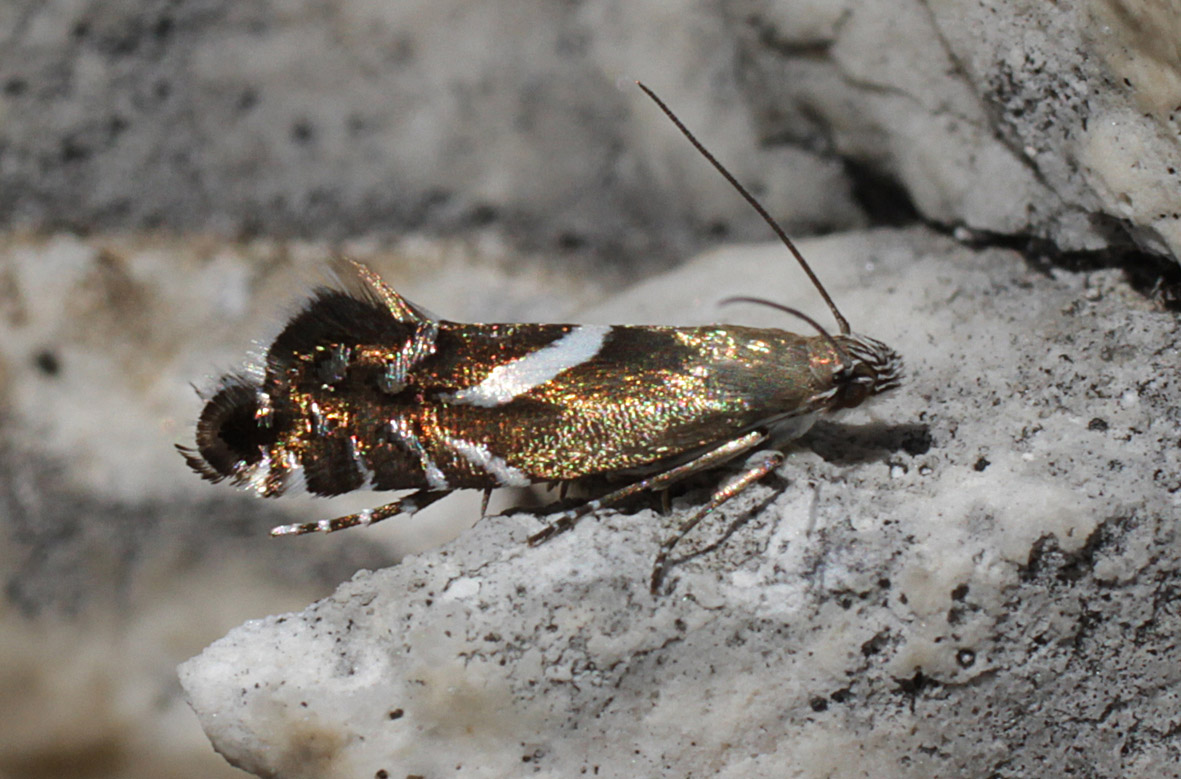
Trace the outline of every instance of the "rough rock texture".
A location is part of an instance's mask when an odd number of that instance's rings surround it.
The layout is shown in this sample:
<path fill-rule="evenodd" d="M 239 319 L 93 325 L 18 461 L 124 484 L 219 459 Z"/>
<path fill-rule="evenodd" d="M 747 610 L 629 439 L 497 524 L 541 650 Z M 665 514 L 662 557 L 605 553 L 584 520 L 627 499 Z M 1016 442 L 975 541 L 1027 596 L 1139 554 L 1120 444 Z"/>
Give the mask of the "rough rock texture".
<path fill-rule="evenodd" d="M 673 596 L 651 605 L 641 587 L 660 530 L 641 502 L 526 556 L 513 543 L 531 524 L 523 518 L 483 523 L 466 543 L 497 561 L 496 588 L 539 561 L 604 548 L 586 589 L 589 610 L 597 576 L 616 576 L 630 626 L 680 613 L 686 626 L 704 624 L 679 597 L 716 587 L 747 604 L 810 587 L 783 607 L 822 615 L 766 625 L 820 625 L 832 672 L 808 689 L 816 727 L 863 755 L 893 745 L 915 763 L 974 754 L 966 738 L 984 733 L 1014 758 L 1008 773 L 1041 774 L 1089 754 L 1075 774 L 1156 771 L 1173 742 L 1168 709 L 1170 648 L 1152 643 L 1172 630 L 1170 497 L 1178 491 L 1172 316 L 1151 309 L 1181 290 L 1147 254 L 1125 251 L 1126 242 L 1177 258 L 1177 9 L 1164 2 L 1027 3 L 913 2 L 576 3 L 206 0 L 11 0 L 0 4 L 0 666 L 0 776 L 150 777 L 239 775 L 213 753 L 181 696 L 173 666 L 244 620 L 301 608 L 355 573 L 438 545 L 475 519 L 478 496 L 453 496 L 415 518 L 363 533 L 273 543 L 265 528 L 373 506 L 373 496 L 263 502 L 197 481 L 171 449 L 190 438 L 200 388 L 266 341 L 337 249 L 371 261 L 410 296 L 448 315 L 474 319 L 572 319 L 594 302 L 603 321 L 711 320 L 724 290 L 791 300 L 777 278 L 791 260 L 770 247 L 757 268 L 663 277 L 612 303 L 607 294 L 731 239 L 765 239 L 765 228 L 627 81 L 648 80 L 793 232 L 849 232 L 817 261 L 854 323 L 894 341 L 913 365 L 910 388 L 882 405 L 879 426 L 820 428 L 753 501 L 772 501 L 716 551 L 677 566 Z M 785 757 L 750 745 L 761 731 L 771 743 L 796 709 L 767 707 L 756 730 L 739 730 L 744 710 L 684 717 L 725 738 L 773 769 L 820 772 L 839 750 L 821 737 Z M 703 685 L 679 692 L 630 676 L 630 701 L 664 695 L 665 707 L 684 708 Z M 865 225 L 924 223 L 977 247 L 972 251 L 925 232 L 857 234 Z M 885 701 L 922 729 L 881 733 Z M 440 576 L 427 556 L 379 577 Z M 969 654 L 948 665 L 945 611 Z M 835 264 L 843 251 L 878 258 L 872 271 Z M 540 721 L 552 757 L 577 746 Z M 784 324 L 754 308 L 724 312 L 736 321 Z M 631 722 L 604 703 L 610 722 L 636 735 L 642 707 Z M 991 696 L 955 709 L 953 693 L 980 689 Z M 216 675 L 192 676 L 189 685 L 217 697 Z M 868 639 L 865 661 L 848 662 L 841 648 Z M 614 630 L 595 613 L 583 620 L 586 632 Z M 1033 271 L 992 244 L 1025 250 Z M 726 684 L 748 684 L 736 659 Z M 352 723 L 328 719 L 332 734 L 352 733 Z M 548 668 L 564 664 L 543 636 Z M 490 735 L 481 754 L 512 746 Z M 741 749 L 721 758 L 742 774 Z M 860 689 L 832 679 L 860 671 Z M 496 509 L 530 496 L 498 495 Z M 793 300 L 817 313 L 809 290 Z M 1035 706 L 1046 689 L 1061 706 Z M 368 646 L 397 657 L 384 638 Z M 550 604 L 577 604 L 582 589 Z M 695 505 L 709 483 L 678 503 Z"/>
<path fill-rule="evenodd" d="M 0 776 L 175 777 L 241 776 L 212 751 L 176 682 L 175 666 L 244 620 L 297 608 L 325 595 L 359 568 L 389 565 L 406 552 L 435 547 L 478 517 L 479 496 L 459 496 L 380 536 L 343 534 L 309 543 L 276 543 L 265 534 L 270 525 L 321 518 L 373 504 L 366 494 L 333 501 L 294 497 L 271 503 L 202 482 L 187 470 L 172 444 L 190 443 L 201 402 L 191 385 L 209 389 L 218 373 L 240 367 L 255 338 L 266 338 L 313 283 L 325 281 L 326 245 L 295 245 L 258 240 L 242 246 L 212 240 L 153 237 L 6 237 L 0 240 L 0 573 L 4 592 L 0 619 Z M 356 242 L 345 248 L 397 280 L 406 292 L 468 318 L 560 319 L 573 300 L 593 297 L 595 286 L 530 264 L 492 242 L 406 240 L 391 251 Z"/>
<path fill-rule="evenodd" d="M 182 682 L 217 749 L 233 763 L 262 776 L 662 776 L 1166 776 L 1181 760 L 1176 594 L 1181 423 L 1173 365 L 1176 316 L 1152 310 L 1114 274 L 1043 273 L 1005 250 L 972 251 L 922 231 L 877 231 L 805 243 L 857 327 L 896 346 L 908 358 L 910 380 L 874 413 L 820 426 L 790 458 L 777 481 L 756 487 L 701 532 L 672 571 L 669 594 L 653 599 L 645 587 L 655 549 L 680 509 L 703 499 L 700 489 L 676 501 L 669 520 L 641 507 L 592 519 L 538 549 L 522 543 L 538 522 L 525 515 L 487 519 L 448 545 L 377 573 L 363 572 L 306 611 L 245 624 L 182 667 Z M 708 299 L 750 289 L 815 310 L 814 295 L 790 276 L 779 246 L 721 250 L 619 295 L 587 319 L 614 319 L 621 310 L 661 321 L 684 321 Z M 774 311 L 728 316 L 770 325 Z"/>
<path fill-rule="evenodd" d="M 616 88 L 621 79 L 647 79 L 793 227 L 826 230 L 908 215 L 907 197 L 925 219 L 986 232 L 1040 236 L 1063 249 L 1094 249 L 1132 238 L 1156 253 L 1181 256 L 1178 85 L 1181 81 L 1181 14 L 1173 3 L 1127 0 L 1076 3 L 891 0 L 875 2 L 622 3 L 600 0 L 570 5 L 545 2 L 315 3 L 214 0 L 186 3 L 16 0 L 0 8 L 0 219 L 33 225 L 187 228 L 345 236 L 374 230 L 455 229 L 495 223 L 526 244 L 592 247 L 618 259 L 679 257 L 695 232 L 734 229 L 749 236 L 757 221 L 721 189 L 636 90 Z"/>
<path fill-rule="evenodd" d="M 764 134 L 775 134 L 776 120 L 793 106 L 806 122 L 791 124 L 793 137 L 805 126 L 842 156 L 899 182 L 924 218 L 990 232 L 1048 236 L 1060 249 L 1086 249 L 1106 245 L 1126 229 L 1146 247 L 1177 257 L 1181 241 L 1181 211 L 1176 194 L 1181 184 L 1178 97 L 1181 57 L 1174 43 L 1181 28 L 1181 12 L 1174 4 L 1112 0 L 1067 4 L 1041 2 L 902 2 L 815 4 L 831 17 L 828 24 L 817 25 L 811 4 L 784 3 L 771 6 L 752 20 L 770 49 L 756 49 L 756 69 L 765 75 L 759 89 L 777 97 L 762 109 L 772 114 L 761 123 Z"/>

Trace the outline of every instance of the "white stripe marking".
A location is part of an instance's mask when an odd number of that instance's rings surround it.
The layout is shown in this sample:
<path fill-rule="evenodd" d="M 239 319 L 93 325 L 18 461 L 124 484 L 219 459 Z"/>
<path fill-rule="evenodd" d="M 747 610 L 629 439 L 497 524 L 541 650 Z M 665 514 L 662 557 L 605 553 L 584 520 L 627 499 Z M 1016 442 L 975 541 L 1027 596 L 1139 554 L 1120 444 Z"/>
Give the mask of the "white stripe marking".
<path fill-rule="evenodd" d="M 511 487 L 523 487 L 531 484 L 531 480 L 520 470 L 510 465 L 502 458 L 493 454 L 488 448 L 483 445 L 461 439 L 448 438 L 444 441 L 452 450 L 461 456 L 474 466 L 478 467 L 495 478 L 500 486 Z"/>
<path fill-rule="evenodd" d="M 391 420 L 388 427 L 390 434 L 396 436 L 406 448 L 418 457 L 420 466 L 423 470 L 429 489 L 436 491 L 445 491 L 450 489 L 444 474 L 430 457 L 416 435 L 409 428 L 409 422 L 405 420 Z"/>
<path fill-rule="evenodd" d="M 583 325 L 575 328 L 561 338 L 546 346 L 508 363 L 495 368 L 477 385 L 459 390 L 446 398 L 452 402 L 481 407 L 493 407 L 509 403 L 516 397 L 550 381 L 564 371 L 577 366 L 592 358 L 599 352 L 611 327 L 599 325 Z"/>
<path fill-rule="evenodd" d="M 286 472 L 283 478 L 282 494 L 289 495 L 299 495 L 307 492 L 306 476 L 303 468 L 294 452 L 285 449 L 283 456 Z"/>
<path fill-rule="evenodd" d="M 243 479 L 258 495 L 263 496 L 267 495 L 270 473 L 272 464 L 272 460 L 269 453 L 264 452 L 262 458 L 247 470 L 248 475 L 244 474 Z"/>
<path fill-rule="evenodd" d="M 424 456 L 423 465 L 425 475 L 429 488 L 435 491 L 445 491 L 450 489 L 444 474 L 435 464 L 432 460 Z"/>
<path fill-rule="evenodd" d="M 350 456 L 361 479 L 362 486 L 370 484 L 374 478 L 374 473 L 370 468 L 361 454 L 359 444 L 355 435 L 348 438 L 348 447 Z"/>

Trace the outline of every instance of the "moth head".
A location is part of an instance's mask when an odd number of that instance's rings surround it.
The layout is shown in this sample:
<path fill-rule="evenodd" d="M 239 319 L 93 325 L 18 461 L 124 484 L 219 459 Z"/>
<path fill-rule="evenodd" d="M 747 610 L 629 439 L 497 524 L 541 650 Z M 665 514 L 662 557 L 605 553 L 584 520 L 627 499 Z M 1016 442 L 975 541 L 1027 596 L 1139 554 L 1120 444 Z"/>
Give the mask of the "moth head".
<path fill-rule="evenodd" d="M 825 406 L 832 411 L 858 406 L 870 397 L 898 387 L 901 381 L 903 366 L 902 357 L 887 345 L 870 337 L 848 333 L 846 322 L 833 307 L 842 331 L 838 334 L 831 334 L 816 321 L 799 310 L 761 298 L 745 297 L 730 297 L 721 303 L 747 302 L 771 307 L 801 319 L 813 327 L 819 333 L 812 359 L 813 369 L 823 365 L 823 374 L 830 378 L 832 386 L 822 396 Z"/>
<path fill-rule="evenodd" d="M 238 485 L 249 485 L 263 495 L 275 495 L 282 491 L 285 457 L 280 442 L 288 425 L 286 420 L 271 410 L 267 395 L 258 387 L 239 377 L 224 378 L 221 387 L 207 402 L 197 423 L 196 449 L 181 446 L 177 447 L 190 467 L 204 478 L 216 483 L 228 478 Z"/>
<path fill-rule="evenodd" d="M 872 396 L 897 388 L 901 383 L 903 364 L 901 356 L 890 347 L 875 339 L 855 334 L 833 336 L 834 345 L 839 347 L 836 370 L 833 376 L 836 392 L 830 405 L 831 410 L 851 408 L 859 405 Z"/>

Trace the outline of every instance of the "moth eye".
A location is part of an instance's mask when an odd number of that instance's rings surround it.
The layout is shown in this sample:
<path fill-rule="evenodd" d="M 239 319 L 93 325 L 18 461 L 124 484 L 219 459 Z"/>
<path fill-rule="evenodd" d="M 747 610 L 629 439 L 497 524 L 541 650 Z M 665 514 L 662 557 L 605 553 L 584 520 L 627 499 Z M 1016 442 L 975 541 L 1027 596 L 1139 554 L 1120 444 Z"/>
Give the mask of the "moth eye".
<path fill-rule="evenodd" d="M 840 386 L 838 394 L 834 397 L 832 407 L 835 410 L 855 407 L 863 403 L 871 393 L 870 386 L 855 379 Z"/>
<path fill-rule="evenodd" d="M 349 363 L 350 351 L 345 347 L 338 345 L 326 347 L 317 347 L 316 363 L 315 368 L 317 378 L 324 384 L 333 385 L 342 381 L 346 376 Z"/>

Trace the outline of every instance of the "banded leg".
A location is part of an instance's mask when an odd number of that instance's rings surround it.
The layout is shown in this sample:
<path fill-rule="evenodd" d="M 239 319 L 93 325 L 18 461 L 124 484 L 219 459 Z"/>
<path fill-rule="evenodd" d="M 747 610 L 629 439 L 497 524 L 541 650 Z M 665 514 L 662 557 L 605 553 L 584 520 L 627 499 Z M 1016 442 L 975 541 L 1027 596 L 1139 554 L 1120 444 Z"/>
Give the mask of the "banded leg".
<path fill-rule="evenodd" d="M 429 491 L 420 490 L 400 499 L 375 508 L 344 516 L 316 522 L 275 526 L 270 532 L 270 536 L 300 535 L 312 533 L 329 533 L 357 526 L 367 526 L 402 513 L 413 514 L 449 494 L 449 491 Z"/>
<path fill-rule="evenodd" d="M 730 441 L 690 461 L 631 484 L 563 513 L 554 521 L 528 539 L 530 545 L 540 544 L 554 535 L 568 530 L 581 518 L 605 506 L 611 505 L 646 490 L 664 488 L 690 475 L 716 467 L 763 442 L 768 438 L 765 433 L 754 431 Z"/>
<path fill-rule="evenodd" d="M 758 453 L 748 461 L 746 470 L 717 490 L 707 504 L 703 506 L 681 525 L 675 533 L 663 542 L 655 560 L 650 585 L 650 592 L 656 596 L 668 568 L 668 557 L 677 544 L 707 516 L 720 506 L 745 490 L 781 465 L 785 456 L 782 452 L 772 450 Z"/>

